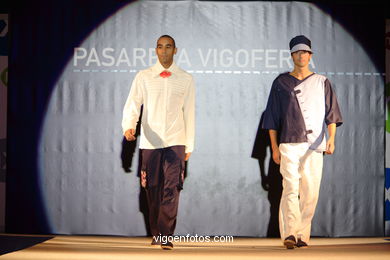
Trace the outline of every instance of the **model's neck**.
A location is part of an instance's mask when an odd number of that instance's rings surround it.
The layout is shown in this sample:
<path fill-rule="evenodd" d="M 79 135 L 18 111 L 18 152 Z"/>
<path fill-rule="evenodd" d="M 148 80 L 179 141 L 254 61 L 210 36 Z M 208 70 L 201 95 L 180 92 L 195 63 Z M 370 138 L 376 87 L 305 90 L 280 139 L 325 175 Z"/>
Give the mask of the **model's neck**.
<path fill-rule="evenodd" d="M 299 67 L 295 66 L 294 69 L 290 74 L 291 75 L 295 77 L 300 80 L 301 80 L 312 74 L 314 72 L 310 71 L 310 70 L 308 66 L 306 67 Z"/>
<path fill-rule="evenodd" d="M 161 63 L 162 66 L 166 69 L 168 69 L 173 63 L 173 61 L 169 62 L 171 63 L 167 63 L 163 64 Z"/>

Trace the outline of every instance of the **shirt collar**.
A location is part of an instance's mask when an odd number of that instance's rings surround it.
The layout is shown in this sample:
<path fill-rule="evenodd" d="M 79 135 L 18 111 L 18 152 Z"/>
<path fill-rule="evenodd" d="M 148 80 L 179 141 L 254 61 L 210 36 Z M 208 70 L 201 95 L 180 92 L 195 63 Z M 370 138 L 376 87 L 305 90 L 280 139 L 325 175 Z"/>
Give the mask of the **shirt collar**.
<path fill-rule="evenodd" d="M 165 70 L 170 71 L 174 76 L 174 74 L 177 70 L 177 66 L 173 60 L 173 62 L 169 68 L 167 69 L 164 68 L 159 61 L 158 59 L 156 63 L 152 68 L 153 74 L 154 77 L 158 77 L 162 71 L 163 72 Z"/>

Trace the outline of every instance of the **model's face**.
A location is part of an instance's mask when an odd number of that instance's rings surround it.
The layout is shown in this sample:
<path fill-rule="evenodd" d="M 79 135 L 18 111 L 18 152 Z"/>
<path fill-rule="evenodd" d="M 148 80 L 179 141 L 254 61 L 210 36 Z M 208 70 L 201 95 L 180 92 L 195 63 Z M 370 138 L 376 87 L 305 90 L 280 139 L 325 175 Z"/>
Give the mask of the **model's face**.
<path fill-rule="evenodd" d="M 308 66 L 312 55 L 310 52 L 301 50 L 302 51 L 298 51 L 291 54 L 295 66 L 300 67 L 306 67 Z"/>
<path fill-rule="evenodd" d="M 173 57 L 176 53 L 177 49 L 175 48 L 173 40 L 167 37 L 163 37 L 158 40 L 156 49 L 156 53 L 160 62 L 163 67 L 168 68 L 173 62 Z"/>

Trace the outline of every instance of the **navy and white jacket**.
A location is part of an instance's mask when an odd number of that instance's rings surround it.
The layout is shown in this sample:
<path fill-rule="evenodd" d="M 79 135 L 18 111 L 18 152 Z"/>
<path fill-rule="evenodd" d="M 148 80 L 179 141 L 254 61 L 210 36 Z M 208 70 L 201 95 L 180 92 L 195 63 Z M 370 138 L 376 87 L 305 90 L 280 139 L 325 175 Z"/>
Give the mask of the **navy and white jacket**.
<path fill-rule="evenodd" d="M 336 96 L 328 79 L 324 76 L 314 73 L 302 80 L 296 78 L 288 73 L 283 73 L 276 78 L 273 83 L 267 105 L 262 124 L 262 128 L 277 130 L 279 135 L 279 143 L 294 143 L 309 142 L 311 150 L 326 151 L 326 140 L 325 136 L 326 126 L 334 122 L 339 127 L 342 123 L 342 118 Z"/>

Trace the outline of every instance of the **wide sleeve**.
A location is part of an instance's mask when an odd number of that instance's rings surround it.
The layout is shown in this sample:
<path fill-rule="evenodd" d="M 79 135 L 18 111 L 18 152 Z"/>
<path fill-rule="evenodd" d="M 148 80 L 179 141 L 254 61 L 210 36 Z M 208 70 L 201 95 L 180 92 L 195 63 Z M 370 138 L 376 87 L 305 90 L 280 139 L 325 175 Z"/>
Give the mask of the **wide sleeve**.
<path fill-rule="evenodd" d="M 264 111 L 264 116 L 263 121 L 261 127 L 264 129 L 268 129 L 279 130 L 280 126 L 280 108 L 278 90 L 277 91 L 276 81 L 274 81 L 273 85 L 272 85 L 265 112 Z"/>
<path fill-rule="evenodd" d="M 136 126 L 139 119 L 140 114 L 141 106 L 143 102 L 142 82 L 140 73 L 138 73 L 132 83 L 130 91 L 123 110 L 122 127 L 123 133 L 130 129 L 136 129 Z"/>
<path fill-rule="evenodd" d="M 336 95 L 328 79 L 326 79 L 324 85 L 325 83 L 325 123 L 328 125 L 334 123 L 337 125 L 335 126 L 340 126 L 343 122 L 342 116 L 340 110 L 337 99 Z"/>
<path fill-rule="evenodd" d="M 185 98 L 184 100 L 183 111 L 185 127 L 186 141 L 185 149 L 185 153 L 193 152 L 194 148 L 195 128 L 195 84 L 193 79 L 192 76 L 189 85 L 187 89 Z"/>

